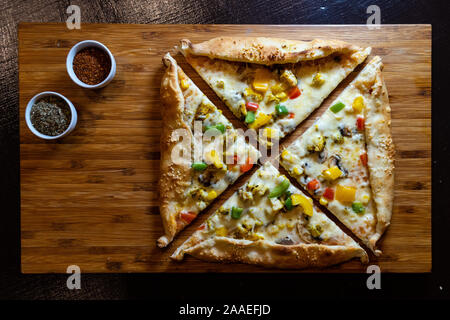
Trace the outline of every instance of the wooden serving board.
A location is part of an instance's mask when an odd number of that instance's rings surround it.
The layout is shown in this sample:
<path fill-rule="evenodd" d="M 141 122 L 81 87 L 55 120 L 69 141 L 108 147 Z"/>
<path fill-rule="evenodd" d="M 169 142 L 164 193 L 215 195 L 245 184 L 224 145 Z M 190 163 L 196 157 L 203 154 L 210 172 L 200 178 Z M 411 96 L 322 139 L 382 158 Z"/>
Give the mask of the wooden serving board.
<path fill-rule="evenodd" d="M 339 39 L 363 46 L 373 46 L 373 55 L 381 55 L 385 65 L 384 74 L 389 93 L 392 110 L 392 131 L 396 150 L 395 203 L 391 225 L 380 243 L 384 255 L 370 263 L 379 265 L 383 272 L 431 272 L 431 25 L 387 25 L 378 30 L 370 30 L 365 26 L 161 25 L 127 25 L 83 24 L 81 30 L 68 30 L 64 24 L 23 23 L 19 27 L 20 140 L 21 184 L 21 260 L 23 273 L 64 273 L 69 265 L 78 265 L 82 272 L 281 272 L 248 265 L 235 265 L 204 262 L 188 256 L 182 263 L 170 261 L 169 256 L 199 225 L 212 212 L 248 178 L 248 173 L 226 192 L 192 225 L 182 232 L 170 247 L 161 250 L 155 246 L 155 241 L 163 232 L 159 215 L 157 186 L 160 154 L 159 139 L 161 128 L 159 89 L 164 68 L 160 58 L 184 37 L 197 42 L 224 35 L 283 37 L 287 39 L 310 40 L 316 38 Z M 55 143 L 38 139 L 26 128 L 24 113 L 28 100 L 37 93 L 48 90 L 59 92 L 71 100 L 77 109 L 79 118 L 77 128 L 67 137 Z M 86 39 L 98 40 L 108 46 L 116 58 L 117 72 L 115 80 L 102 90 L 92 91 L 80 88 L 71 81 L 66 71 L 65 60 L 69 49 L 77 42 Z M 186 63 L 181 55 L 174 56 L 185 71 L 237 127 L 243 127 L 212 91 Z M 361 66 L 343 82 L 324 103 L 283 143 L 288 144 L 314 121 L 361 69 Z M 307 272 L 365 272 L 366 267 L 355 260 L 334 267 Z"/>

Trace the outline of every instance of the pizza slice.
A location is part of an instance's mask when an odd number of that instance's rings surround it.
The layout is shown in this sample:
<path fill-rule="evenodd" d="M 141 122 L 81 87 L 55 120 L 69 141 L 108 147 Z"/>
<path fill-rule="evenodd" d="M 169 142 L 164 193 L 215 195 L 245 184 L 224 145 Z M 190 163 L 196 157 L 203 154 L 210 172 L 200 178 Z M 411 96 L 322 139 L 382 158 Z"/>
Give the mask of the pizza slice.
<path fill-rule="evenodd" d="M 166 54 L 163 59 L 166 69 L 161 85 L 162 118 L 163 124 L 161 139 L 161 174 L 159 182 L 160 210 L 165 233 L 157 242 L 159 247 L 166 246 L 172 241 L 176 234 L 186 226 L 220 194 L 242 174 L 250 169 L 260 156 L 260 152 L 248 143 L 243 138 L 232 125 L 212 103 L 186 75 L 170 55 Z"/>
<path fill-rule="evenodd" d="M 315 110 L 346 76 L 370 54 L 371 48 L 361 48 L 341 41 L 323 40 L 315 40 L 307 42 L 268 38 L 221 37 L 197 44 L 193 44 L 188 40 L 181 40 L 180 50 L 190 64 L 219 96 L 234 114 L 252 129 L 264 128 L 263 134 L 267 140 L 281 138 L 295 129 L 311 112 Z"/>
<path fill-rule="evenodd" d="M 377 254 L 381 253 L 376 247 L 376 243 L 390 223 L 392 210 L 394 175 L 394 147 L 390 130 L 391 121 L 388 95 L 381 71 L 384 66 L 379 56 L 373 58 L 354 80 L 339 96 L 316 122 L 286 149 L 281 154 L 281 164 L 303 186 L 371 249 Z"/>
<path fill-rule="evenodd" d="M 357 257 L 363 262 L 368 262 L 367 253 L 350 237 L 344 233 L 341 229 L 315 206 L 312 199 L 290 184 L 289 180 L 284 176 L 270 163 L 266 162 L 263 166 L 254 173 L 245 185 L 237 191 L 213 214 L 170 257 L 175 260 L 182 260 L 185 254 L 209 261 L 232 262 L 239 262 L 279 268 L 294 268 L 321 267 L 336 264 Z"/>

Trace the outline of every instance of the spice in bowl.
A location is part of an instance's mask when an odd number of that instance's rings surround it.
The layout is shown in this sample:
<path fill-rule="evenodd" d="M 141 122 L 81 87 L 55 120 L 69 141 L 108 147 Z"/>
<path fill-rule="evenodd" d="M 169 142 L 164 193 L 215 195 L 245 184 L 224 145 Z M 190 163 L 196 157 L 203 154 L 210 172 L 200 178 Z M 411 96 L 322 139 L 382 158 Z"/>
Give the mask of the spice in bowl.
<path fill-rule="evenodd" d="M 111 69 L 111 62 L 109 57 L 107 53 L 100 49 L 95 47 L 88 47 L 79 51 L 75 56 L 73 60 L 73 69 L 75 74 L 78 78 L 80 80 L 86 84 L 91 85 L 95 85 L 100 83 L 106 79 Z"/>
<path fill-rule="evenodd" d="M 56 136 L 61 134 L 69 127 L 71 120 L 71 112 L 69 107 L 65 101 L 61 98 L 56 96 L 47 96 L 37 101 L 32 107 L 30 113 L 30 117 L 31 123 L 36 130 L 45 135 L 50 136 Z"/>

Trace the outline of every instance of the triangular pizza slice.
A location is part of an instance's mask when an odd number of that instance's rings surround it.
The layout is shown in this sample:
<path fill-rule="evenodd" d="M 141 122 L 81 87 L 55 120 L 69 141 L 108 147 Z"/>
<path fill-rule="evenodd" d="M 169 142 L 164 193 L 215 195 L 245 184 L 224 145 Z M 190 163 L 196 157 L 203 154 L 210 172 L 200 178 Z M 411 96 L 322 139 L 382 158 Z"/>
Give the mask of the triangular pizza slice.
<path fill-rule="evenodd" d="M 263 134 L 268 138 L 281 138 L 295 129 L 311 112 L 315 110 L 346 76 L 370 54 L 371 48 L 363 48 L 340 41 L 328 40 L 315 40 L 308 42 L 266 38 L 221 37 L 197 44 L 193 44 L 188 40 L 181 40 L 180 50 L 191 65 L 226 104 L 234 114 L 252 129 L 264 128 Z"/>
<path fill-rule="evenodd" d="M 185 254 L 209 261 L 232 262 L 239 262 L 279 268 L 294 268 L 321 267 L 336 264 L 357 257 L 364 262 L 368 261 L 367 253 L 350 237 L 344 233 L 341 229 L 315 206 L 312 199 L 296 188 L 270 163 L 267 162 L 253 174 L 246 184 L 237 191 L 214 213 L 174 252 L 171 258 L 177 260 L 182 260 Z"/>
<path fill-rule="evenodd" d="M 394 175 L 394 147 L 390 130 L 391 121 L 388 95 L 381 71 L 383 66 L 379 56 L 373 58 L 354 80 L 339 96 L 316 122 L 286 149 L 281 152 L 281 164 L 303 186 L 371 249 L 377 254 L 381 253 L 376 247 L 376 243 L 390 223 L 392 210 Z"/>
<path fill-rule="evenodd" d="M 161 85 L 162 118 L 163 124 L 161 139 L 161 174 L 159 182 L 160 211 L 165 231 L 165 235 L 159 238 L 157 242 L 159 247 L 165 247 L 172 241 L 176 234 L 186 226 L 215 198 L 220 194 L 242 174 L 250 169 L 260 156 L 259 151 L 247 143 L 228 120 L 186 75 L 170 55 L 166 54 L 163 59 L 166 69 Z M 200 133 L 199 139 L 196 132 Z"/>

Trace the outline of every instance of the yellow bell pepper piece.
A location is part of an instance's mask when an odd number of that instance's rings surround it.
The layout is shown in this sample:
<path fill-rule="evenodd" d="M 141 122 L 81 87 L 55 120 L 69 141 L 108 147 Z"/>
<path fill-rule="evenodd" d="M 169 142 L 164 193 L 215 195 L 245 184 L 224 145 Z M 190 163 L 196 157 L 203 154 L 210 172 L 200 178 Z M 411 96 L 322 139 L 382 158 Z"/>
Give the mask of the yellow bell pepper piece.
<path fill-rule="evenodd" d="M 189 87 L 189 83 L 187 79 L 182 79 L 180 82 L 180 86 L 182 90 L 187 90 Z"/>
<path fill-rule="evenodd" d="M 363 97 L 362 96 L 358 96 L 360 97 L 355 98 L 353 102 L 352 107 L 355 112 L 359 113 L 363 110 L 365 106 Z"/>
<path fill-rule="evenodd" d="M 312 216 L 313 214 L 313 204 L 312 199 L 299 194 L 293 194 L 292 196 L 291 194 L 292 204 L 293 206 L 300 205 L 303 209 L 305 214 L 309 216 Z"/>
<path fill-rule="evenodd" d="M 209 162 L 213 164 L 216 168 L 221 169 L 223 166 L 223 164 L 221 160 L 220 160 L 218 155 L 216 151 L 215 150 L 211 150 L 210 152 L 206 154 L 206 157 Z"/>
<path fill-rule="evenodd" d="M 217 236 L 221 236 L 223 237 L 227 236 L 227 229 L 224 227 L 219 227 L 221 228 L 217 228 L 215 232 Z"/>
<path fill-rule="evenodd" d="M 269 86 L 269 82 L 271 78 L 271 74 L 269 70 L 262 68 L 258 68 L 255 73 L 255 77 L 253 81 L 253 88 L 254 90 L 259 92 L 264 93 L 268 90 Z"/>
<path fill-rule="evenodd" d="M 335 199 L 341 202 L 353 202 L 355 199 L 356 188 L 347 186 L 337 185 L 336 190 Z"/>
<path fill-rule="evenodd" d="M 216 198 L 217 196 L 217 192 L 213 190 L 212 190 L 208 192 L 206 199 L 210 201 Z"/>
<path fill-rule="evenodd" d="M 254 233 L 251 234 L 250 239 L 251 240 L 255 241 L 259 240 L 263 240 L 265 239 L 263 235 L 259 233 L 254 232 Z"/>
<path fill-rule="evenodd" d="M 272 118 L 272 115 L 268 115 L 264 113 L 261 112 L 255 120 L 255 121 L 250 124 L 249 123 L 249 128 L 253 129 L 257 129 L 262 126 L 263 126 L 269 122 Z"/>
<path fill-rule="evenodd" d="M 336 166 L 334 166 L 324 171 L 323 172 L 323 176 L 328 180 L 335 180 L 341 176 L 342 175 L 342 171 Z"/>

